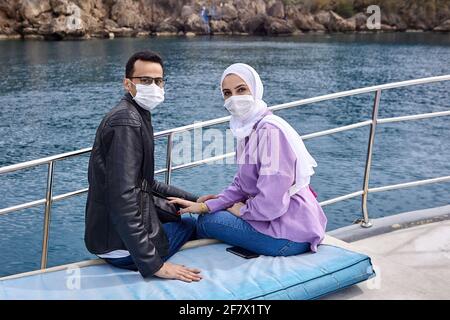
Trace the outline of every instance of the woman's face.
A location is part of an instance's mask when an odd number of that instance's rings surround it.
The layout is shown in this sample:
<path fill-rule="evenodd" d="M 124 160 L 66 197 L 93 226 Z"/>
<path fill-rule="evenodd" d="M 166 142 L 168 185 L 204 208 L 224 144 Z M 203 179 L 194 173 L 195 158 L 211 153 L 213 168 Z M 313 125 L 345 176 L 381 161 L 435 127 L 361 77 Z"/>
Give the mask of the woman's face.
<path fill-rule="evenodd" d="M 245 95 L 250 95 L 252 94 L 248 86 L 244 80 L 238 76 L 234 74 L 228 74 L 224 79 L 222 85 L 222 90 L 225 101 L 226 100 L 232 96 Z"/>

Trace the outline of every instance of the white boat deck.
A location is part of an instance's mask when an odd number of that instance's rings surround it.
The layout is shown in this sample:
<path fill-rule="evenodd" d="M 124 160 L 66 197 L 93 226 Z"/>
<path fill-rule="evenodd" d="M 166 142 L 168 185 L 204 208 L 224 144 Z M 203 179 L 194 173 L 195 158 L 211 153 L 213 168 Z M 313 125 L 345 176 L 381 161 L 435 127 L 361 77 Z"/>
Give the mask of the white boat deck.
<path fill-rule="evenodd" d="M 327 296 L 324 299 L 413 299 L 450 299 L 450 220 L 447 220 L 404 229 L 349 243 L 344 242 L 332 237 L 327 237 L 324 243 L 334 244 L 369 255 L 372 259 L 377 276 L 367 281 Z"/>

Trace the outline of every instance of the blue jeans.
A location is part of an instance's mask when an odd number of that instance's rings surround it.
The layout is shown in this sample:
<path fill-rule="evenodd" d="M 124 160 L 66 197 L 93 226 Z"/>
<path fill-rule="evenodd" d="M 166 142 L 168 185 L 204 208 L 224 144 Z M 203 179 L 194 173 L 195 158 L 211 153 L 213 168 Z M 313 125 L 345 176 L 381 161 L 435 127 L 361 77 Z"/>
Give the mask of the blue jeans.
<path fill-rule="evenodd" d="M 182 246 L 188 241 L 196 239 L 196 219 L 192 218 L 193 217 L 183 216 L 181 222 L 175 222 L 167 223 L 163 224 L 164 231 L 167 236 L 169 243 L 169 252 L 167 256 L 162 257 L 162 261 L 166 261 L 176 253 L 177 253 Z M 108 259 L 104 259 L 106 262 L 119 268 L 136 271 L 138 270 L 131 256 L 129 256 L 122 258 Z"/>
<path fill-rule="evenodd" d="M 299 243 L 284 239 L 277 239 L 261 233 L 256 230 L 246 221 L 233 215 L 227 211 L 219 211 L 219 212 L 198 216 L 197 232 L 198 238 L 213 238 L 234 246 L 238 246 L 258 254 L 269 256 L 289 256 L 296 255 L 310 251 L 310 243 Z"/>

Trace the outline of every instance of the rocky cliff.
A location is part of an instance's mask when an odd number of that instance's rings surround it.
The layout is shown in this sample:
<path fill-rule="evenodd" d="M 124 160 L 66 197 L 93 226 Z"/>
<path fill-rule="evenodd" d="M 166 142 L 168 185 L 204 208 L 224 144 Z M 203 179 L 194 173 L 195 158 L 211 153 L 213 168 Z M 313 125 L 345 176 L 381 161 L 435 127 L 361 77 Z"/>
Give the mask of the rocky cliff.
<path fill-rule="evenodd" d="M 215 1 L 185 0 L 177 1 L 173 0 L 0 0 L 0 38 L 51 39 L 79 39 L 161 35 L 234 34 L 287 35 L 313 31 L 319 32 L 392 31 L 421 30 L 445 32 L 450 31 L 450 0 L 405 1 L 379 0 L 242 0 Z M 381 10 L 381 29 L 368 30 L 366 22 L 370 14 L 366 12 L 370 4 L 379 5 Z"/>

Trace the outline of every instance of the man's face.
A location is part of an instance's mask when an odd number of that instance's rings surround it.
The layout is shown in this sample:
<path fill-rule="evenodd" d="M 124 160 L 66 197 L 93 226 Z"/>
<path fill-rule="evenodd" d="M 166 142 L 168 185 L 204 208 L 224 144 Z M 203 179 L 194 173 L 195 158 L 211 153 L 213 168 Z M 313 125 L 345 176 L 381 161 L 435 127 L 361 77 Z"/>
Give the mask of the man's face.
<path fill-rule="evenodd" d="M 124 86 L 127 91 L 131 93 L 133 97 L 136 96 L 136 86 L 132 84 L 141 84 L 148 85 L 148 79 L 140 79 L 143 77 L 159 78 L 163 78 L 163 68 L 159 63 L 139 60 L 137 60 L 134 65 L 134 71 L 131 78 L 124 78 Z M 163 86 L 163 84 L 156 83 L 158 85 Z"/>

